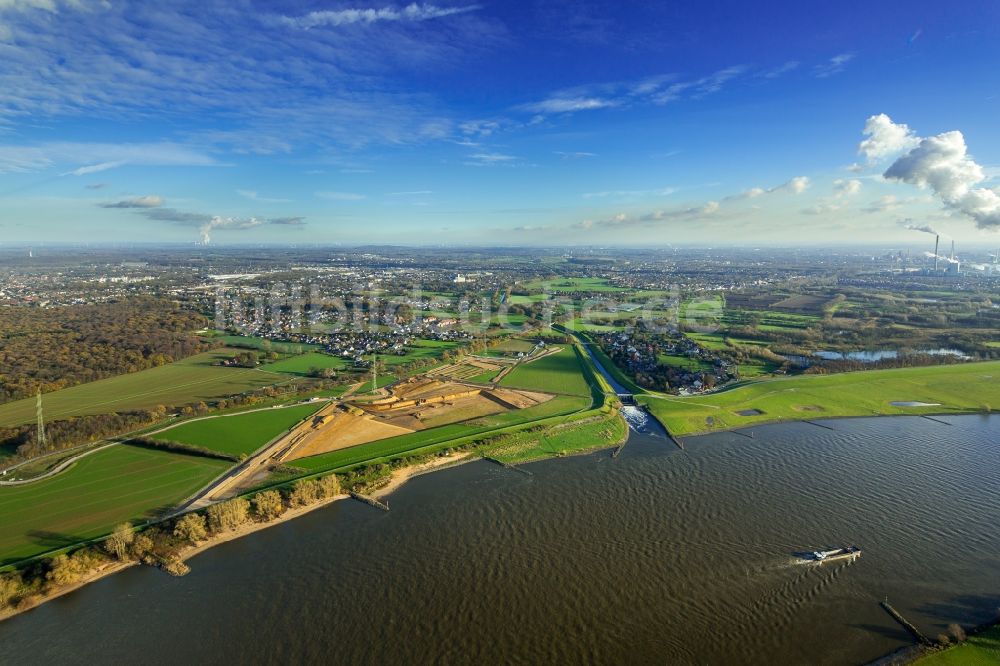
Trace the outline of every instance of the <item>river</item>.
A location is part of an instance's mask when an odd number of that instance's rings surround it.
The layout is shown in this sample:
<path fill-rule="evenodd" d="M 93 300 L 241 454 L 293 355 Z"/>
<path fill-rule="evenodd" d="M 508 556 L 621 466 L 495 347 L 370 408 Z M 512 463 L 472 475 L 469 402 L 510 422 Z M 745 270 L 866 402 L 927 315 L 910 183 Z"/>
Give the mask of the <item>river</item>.
<path fill-rule="evenodd" d="M 827 421 L 833 431 L 802 423 L 756 427 L 754 440 L 731 432 L 686 439 L 683 452 L 655 431 L 635 433 L 617 460 L 608 451 L 527 465 L 531 477 L 481 461 L 416 478 L 391 496 L 389 514 L 349 500 L 210 550 L 191 560 L 192 573 L 176 579 L 149 568 L 130 569 L 0 624 L 0 662 L 5 664 L 58 663 L 301 663 L 388 664 L 441 663 L 678 663 L 857 664 L 911 643 L 909 637 L 877 605 L 883 597 L 932 637 L 952 622 L 975 624 L 994 617 L 1000 597 L 1000 416 L 951 416 L 948 426 L 918 417 L 868 418 Z M 819 565 L 796 564 L 793 552 L 846 543 L 859 544 L 864 554 L 856 563 Z"/>

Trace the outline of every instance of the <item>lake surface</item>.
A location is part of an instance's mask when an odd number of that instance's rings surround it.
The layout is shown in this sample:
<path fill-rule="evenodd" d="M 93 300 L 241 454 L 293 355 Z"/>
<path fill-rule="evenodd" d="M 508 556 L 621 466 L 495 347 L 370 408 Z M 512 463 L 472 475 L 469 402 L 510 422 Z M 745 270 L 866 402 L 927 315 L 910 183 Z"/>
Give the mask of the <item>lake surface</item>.
<path fill-rule="evenodd" d="M 802 423 L 756 427 L 754 439 L 730 433 L 686 439 L 683 452 L 655 432 L 635 433 L 617 460 L 605 452 L 527 465 L 531 477 L 481 461 L 417 478 L 392 495 L 388 514 L 348 500 L 207 552 L 190 561 L 193 571 L 182 579 L 141 567 L 113 576 L 0 625 L 0 662 L 6 664 L 113 663 L 264 664 L 565 663 L 857 664 L 910 643 L 910 638 L 877 605 L 884 597 L 930 636 L 942 632 L 949 622 L 980 623 L 994 617 L 1000 596 L 1000 416 L 943 417 L 951 426 L 916 417 L 826 421 L 833 431 Z M 864 548 L 857 563 L 798 565 L 792 552 L 848 543 Z"/>
<path fill-rule="evenodd" d="M 972 358 L 960 350 L 943 348 L 935 349 L 922 349 L 904 352 L 893 350 L 865 350 L 844 352 L 826 351 L 815 351 L 813 356 L 826 360 L 853 360 L 863 362 L 875 362 L 890 359 L 895 359 L 901 356 L 927 355 L 934 356 L 952 356 L 963 359 Z"/>

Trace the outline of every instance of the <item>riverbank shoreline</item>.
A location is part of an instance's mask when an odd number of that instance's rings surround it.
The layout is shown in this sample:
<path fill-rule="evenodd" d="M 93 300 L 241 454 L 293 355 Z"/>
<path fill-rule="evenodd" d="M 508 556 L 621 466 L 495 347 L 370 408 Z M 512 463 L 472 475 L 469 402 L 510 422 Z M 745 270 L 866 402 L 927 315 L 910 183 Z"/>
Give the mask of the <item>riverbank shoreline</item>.
<path fill-rule="evenodd" d="M 648 404 L 640 402 L 639 404 L 646 412 L 652 418 L 667 432 L 678 439 L 693 437 L 701 437 L 714 434 L 737 433 L 756 427 L 798 423 L 820 422 L 867 418 L 925 417 L 968 416 L 998 416 L 1000 412 L 986 412 L 978 410 L 941 412 L 901 413 L 880 413 L 847 415 L 815 416 L 811 418 L 782 418 L 759 421 L 747 425 L 722 428 L 715 428 L 679 434 L 673 433 L 663 421 L 652 410 L 648 409 Z"/>
<path fill-rule="evenodd" d="M 185 547 L 177 553 L 177 561 L 185 563 L 198 555 L 218 546 L 295 519 L 342 500 L 351 499 L 350 494 L 342 493 L 305 506 L 287 509 L 280 517 L 267 522 L 251 522 L 229 531 Z M 55 588 L 43 594 L 28 598 L 16 607 L 0 610 L 0 623 L 34 609 L 48 602 L 71 593 L 93 583 L 142 563 L 137 561 L 111 563 L 89 573 L 76 582 Z M 393 471 L 388 483 L 373 492 L 373 496 L 383 500 L 413 478 L 482 459 L 471 453 L 443 457 Z"/>

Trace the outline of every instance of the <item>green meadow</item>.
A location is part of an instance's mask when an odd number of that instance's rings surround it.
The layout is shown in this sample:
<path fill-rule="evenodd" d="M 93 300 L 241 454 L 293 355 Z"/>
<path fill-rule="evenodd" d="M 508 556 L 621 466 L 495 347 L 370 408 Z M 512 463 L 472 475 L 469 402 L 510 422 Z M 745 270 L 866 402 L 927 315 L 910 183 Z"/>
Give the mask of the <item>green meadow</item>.
<path fill-rule="evenodd" d="M 236 335 L 221 335 L 216 338 L 230 346 L 265 351 L 272 351 L 283 354 L 300 354 L 320 348 L 320 345 L 305 343 L 281 342 L 260 337 Z"/>
<path fill-rule="evenodd" d="M 917 666 L 1000 666 L 1000 626 L 995 626 L 990 629 L 977 635 L 971 636 L 964 643 L 922 658 L 914 662 Z"/>
<path fill-rule="evenodd" d="M 816 419 L 829 417 L 976 412 L 1000 408 L 1000 361 L 856 372 L 825 375 L 807 375 L 754 382 L 707 395 L 686 397 L 643 395 L 637 397 L 674 435 L 687 435 L 743 427 L 766 422 Z M 890 404 L 899 400 L 940 404 L 926 407 L 903 407 Z M 746 410 L 757 410 L 761 413 L 745 416 L 737 413 Z"/>
<path fill-rule="evenodd" d="M 21 486 L 0 487 L 0 566 L 109 533 L 116 524 L 126 521 L 138 522 L 157 517 L 161 512 L 178 504 L 224 471 L 230 464 L 223 461 L 122 445 L 114 445 L 81 459 L 70 468 L 52 478 Z"/>
<path fill-rule="evenodd" d="M 305 376 L 314 368 L 326 369 L 330 368 L 340 371 L 353 366 L 353 361 L 318 352 L 309 352 L 280 360 L 266 365 L 263 369 L 269 372 L 274 372 Z"/>
<path fill-rule="evenodd" d="M 507 463 L 522 463 L 543 458 L 587 451 L 599 448 L 605 448 L 621 441 L 627 433 L 628 427 L 619 414 L 611 416 L 599 417 L 579 423 L 569 422 L 565 424 L 557 424 L 544 430 L 537 431 L 527 429 L 500 436 L 493 442 L 482 446 L 479 450 L 481 454 Z"/>
<path fill-rule="evenodd" d="M 500 382 L 503 387 L 573 395 L 590 395 L 591 390 L 583 375 L 580 362 L 572 345 L 563 345 L 559 352 L 517 366 Z"/>
<path fill-rule="evenodd" d="M 83 415 L 154 408 L 159 405 L 178 406 L 203 400 L 208 401 L 251 390 L 264 386 L 293 381 L 251 369 L 218 366 L 214 364 L 223 358 L 230 358 L 235 350 L 225 349 L 200 354 L 171 364 L 75 386 L 43 395 L 43 406 L 46 419 L 51 420 Z M 36 417 L 36 398 L 28 398 L 0 405 L 0 427 L 13 426 L 34 421 Z"/>
<path fill-rule="evenodd" d="M 260 411 L 200 419 L 186 422 L 154 435 L 154 439 L 177 442 L 202 447 L 230 455 L 250 454 L 266 444 L 318 410 L 323 403 L 312 403 L 286 408 L 272 408 Z"/>

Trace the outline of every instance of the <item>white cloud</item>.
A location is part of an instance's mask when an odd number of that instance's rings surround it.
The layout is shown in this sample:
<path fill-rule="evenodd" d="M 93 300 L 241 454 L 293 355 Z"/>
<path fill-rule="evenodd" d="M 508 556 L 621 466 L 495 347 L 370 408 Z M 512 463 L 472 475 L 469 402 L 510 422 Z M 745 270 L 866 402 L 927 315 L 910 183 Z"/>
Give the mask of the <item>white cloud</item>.
<path fill-rule="evenodd" d="M 612 100 L 595 97 L 554 97 L 539 102 L 523 105 L 521 109 L 536 113 L 569 113 L 587 110 L 594 110 L 618 106 L 619 102 Z"/>
<path fill-rule="evenodd" d="M 350 192 L 328 191 L 319 191 L 314 194 L 320 198 L 329 200 L 342 201 L 357 201 L 365 199 L 365 195 Z"/>
<path fill-rule="evenodd" d="M 866 157 L 871 162 L 880 160 L 910 149 L 918 143 L 919 139 L 906 124 L 895 124 L 888 115 L 881 113 L 868 118 L 863 131 L 867 138 L 860 142 L 858 149 L 858 153 Z"/>
<path fill-rule="evenodd" d="M 862 188 L 862 181 L 855 179 L 851 179 L 847 180 L 843 179 L 838 179 L 833 182 L 834 193 L 837 198 L 854 196 L 860 192 Z"/>
<path fill-rule="evenodd" d="M 362 9 L 352 8 L 347 9 L 314 11 L 304 15 L 295 17 L 283 16 L 277 17 L 276 22 L 304 30 L 319 27 L 336 27 L 354 24 L 371 24 L 381 22 L 417 22 L 471 12 L 480 9 L 476 5 L 460 7 L 438 7 L 433 5 L 413 3 L 401 9 L 388 7 L 379 9 L 369 8 Z"/>
<path fill-rule="evenodd" d="M 800 194 L 806 190 L 810 185 L 810 179 L 805 176 L 796 176 L 783 184 L 768 190 L 769 193 L 778 192 L 789 192 L 793 194 Z"/>
<path fill-rule="evenodd" d="M 973 219 L 979 227 L 985 229 L 1000 228 L 1000 190 L 974 187 L 987 179 L 983 168 L 968 155 L 964 137 L 960 131 L 951 131 L 921 139 L 918 145 L 908 153 L 898 158 L 883 174 L 887 180 L 908 183 L 933 192 L 949 210 L 959 212 Z"/>
<path fill-rule="evenodd" d="M 213 216 L 209 222 L 201 227 L 199 231 L 202 245 L 208 245 L 211 241 L 211 232 L 218 229 L 227 230 L 234 230 L 247 229 L 259 226 L 264 223 L 259 219 L 254 217 L 248 218 L 240 218 Z"/>
<path fill-rule="evenodd" d="M 897 209 L 901 204 L 894 195 L 884 195 L 877 200 L 872 202 L 866 207 L 862 209 L 864 212 L 871 213 L 883 213 Z"/>

